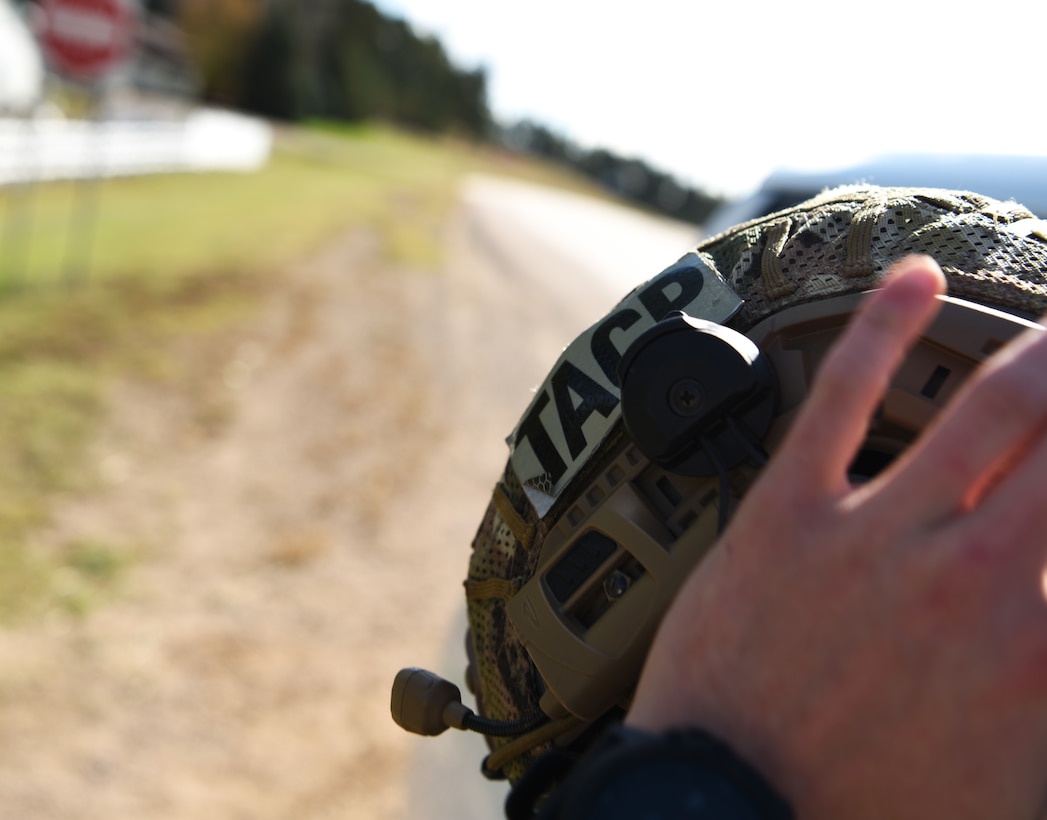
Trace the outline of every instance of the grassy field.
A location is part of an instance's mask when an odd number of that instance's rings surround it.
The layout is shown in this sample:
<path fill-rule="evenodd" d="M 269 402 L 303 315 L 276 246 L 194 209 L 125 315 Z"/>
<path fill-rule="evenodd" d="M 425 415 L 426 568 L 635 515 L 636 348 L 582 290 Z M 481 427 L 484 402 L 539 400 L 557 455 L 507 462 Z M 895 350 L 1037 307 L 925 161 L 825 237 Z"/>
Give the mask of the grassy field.
<path fill-rule="evenodd" d="M 33 533 L 46 524 L 55 497 L 89 488 L 92 478 L 84 454 L 106 410 L 107 389 L 115 378 L 157 378 L 163 351 L 178 338 L 215 332 L 249 318 L 270 277 L 339 231 L 357 226 L 378 239 L 388 264 L 430 270 L 439 263 L 440 231 L 462 174 L 469 171 L 493 171 L 575 187 L 585 187 L 552 171 L 485 149 L 445 140 L 433 141 L 377 127 L 352 129 L 317 127 L 279 132 L 270 165 L 256 174 L 173 175 L 90 183 L 54 183 L 26 189 L 0 189 L 0 621 L 59 608 L 78 613 L 105 594 L 134 555 L 133 545 L 70 543 L 46 554 L 28 548 Z"/>

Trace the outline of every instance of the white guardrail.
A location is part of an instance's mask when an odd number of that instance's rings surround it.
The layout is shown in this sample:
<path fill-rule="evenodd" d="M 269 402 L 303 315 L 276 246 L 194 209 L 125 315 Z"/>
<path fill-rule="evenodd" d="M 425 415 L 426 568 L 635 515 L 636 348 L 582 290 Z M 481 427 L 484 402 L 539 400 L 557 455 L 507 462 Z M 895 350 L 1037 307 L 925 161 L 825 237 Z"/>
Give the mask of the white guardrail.
<path fill-rule="evenodd" d="M 180 172 L 231 171 L 247 172 L 257 170 L 267 163 L 272 143 L 272 129 L 265 122 L 228 111 L 202 109 L 190 113 L 180 120 L 96 121 L 49 119 L 0 119 L 0 185 L 48 180 Z"/>

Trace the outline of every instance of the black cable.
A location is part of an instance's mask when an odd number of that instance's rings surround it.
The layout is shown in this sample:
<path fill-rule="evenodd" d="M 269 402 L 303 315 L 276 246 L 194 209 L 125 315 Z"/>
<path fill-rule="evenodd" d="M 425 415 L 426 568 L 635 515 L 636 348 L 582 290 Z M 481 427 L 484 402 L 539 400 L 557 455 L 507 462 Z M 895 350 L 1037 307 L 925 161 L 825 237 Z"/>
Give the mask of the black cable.
<path fill-rule="evenodd" d="M 723 533 L 728 519 L 729 497 L 729 488 L 728 473 L 721 460 L 712 441 L 706 436 L 701 436 L 700 443 L 706 455 L 716 470 L 719 481 L 720 500 L 718 514 L 718 535 Z"/>
<path fill-rule="evenodd" d="M 765 466 L 769 458 L 768 454 L 763 449 L 760 441 L 746 424 L 731 415 L 726 415 L 726 421 L 728 428 L 745 450 L 757 467 Z"/>
<path fill-rule="evenodd" d="M 486 718 L 470 713 L 463 718 L 462 725 L 465 729 L 492 737 L 507 737 L 525 734 L 538 728 L 548 722 L 549 718 L 545 713 L 539 711 L 514 721 L 502 721 Z"/>

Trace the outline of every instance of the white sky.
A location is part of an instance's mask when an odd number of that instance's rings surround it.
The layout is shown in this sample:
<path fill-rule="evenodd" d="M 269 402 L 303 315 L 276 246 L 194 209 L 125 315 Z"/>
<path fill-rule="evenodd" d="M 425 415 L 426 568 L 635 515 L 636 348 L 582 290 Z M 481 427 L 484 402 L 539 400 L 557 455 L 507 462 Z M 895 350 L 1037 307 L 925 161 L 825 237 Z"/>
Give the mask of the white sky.
<path fill-rule="evenodd" d="M 881 0 L 862 4 L 836 0 L 643 0 L 627 3 L 604 0 L 531 0 L 506 4 L 492 0 L 375 0 L 383 12 L 409 20 L 418 31 L 436 35 L 462 68 L 486 67 L 491 107 L 500 120 L 529 116 L 587 147 L 599 146 L 642 158 L 688 182 L 726 193 L 741 193 L 777 167 L 832 168 L 878 154 L 905 151 L 1047 154 L 1047 91 L 1044 35 L 1047 7 L 1043 2 L 979 2 L 975 0 Z"/>

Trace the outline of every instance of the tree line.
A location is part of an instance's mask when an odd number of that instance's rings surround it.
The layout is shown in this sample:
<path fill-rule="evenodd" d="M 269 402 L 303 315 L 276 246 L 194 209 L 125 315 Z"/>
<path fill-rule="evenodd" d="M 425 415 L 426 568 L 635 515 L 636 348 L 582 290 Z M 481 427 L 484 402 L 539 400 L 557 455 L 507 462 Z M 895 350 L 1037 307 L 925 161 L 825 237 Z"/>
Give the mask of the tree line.
<path fill-rule="evenodd" d="M 575 169 L 620 196 L 655 211 L 698 224 L 720 203 L 717 198 L 685 184 L 640 159 L 620 156 L 606 149 L 586 150 L 537 122 L 497 123 L 488 106 L 486 73 L 483 68 L 465 69 L 455 65 L 437 38 L 416 33 L 408 22 L 385 14 L 365 0 L 141 0 L 146 20 L 172 23 L 182 32 L 186 56 L 202 101 L 283 121 L 331 120 L 351 122 L 379 120 L 426 132 L 459 134 L 480 141 L 500 143 L 512 150 L 536 156 Z"/>
<path fill-rule="evenodd" d="M 185 32 L 200 75 L 204 100 L 236 107 L 268 117 L 287 120 L 322 119 L 353 121 L 379 119 L 435 133 L 456 132 L 483 141 L 497 141 L 509 148 L 570 167 L 625 198 L 657 212 L 698 224 L 720 203 L 716 197 L 678 182 L 674 177 L 636 158 L 623 157 L 605 149 L 585 150 L 536 122 L 500 124 L 493 119 L 487 102 L 487 79 L 484 69 L 465 70 L 455 65 L 437 39 L 418 35 L 406 21 L 387 16 L 365 0 L 147 0 L 153 12 L 172 14 Z"/>
<path fill-rule="evenodd" d="M 511 149 L 540 157 L 571 168 L 620 196 L 648 209 L 680 220 L 701 224 L 723 200 L 704 191 L 683 184 L 672 175 L 654 167 L 643 160 L 632 157 L 625 157 L 603 148 L 586 150 L 567 138 L 538 123 L 531 121 L 522 121 L 500 128 L 501 141 Z"/>
<path fill-rule="evenodd" d="M 484 71 L 457 68 L 436 38 L 417 35 L 405 21 L 388 17 L 363 0 L 146 0 L 150 13 L 171 17 L 184 33 L 188 51 L 194 64 L 203 101 L 286 121 L 329 119 L 349 121 L 380 119 L 431 132 L 453 131 L 485 139 L 490 129 Z"/>

